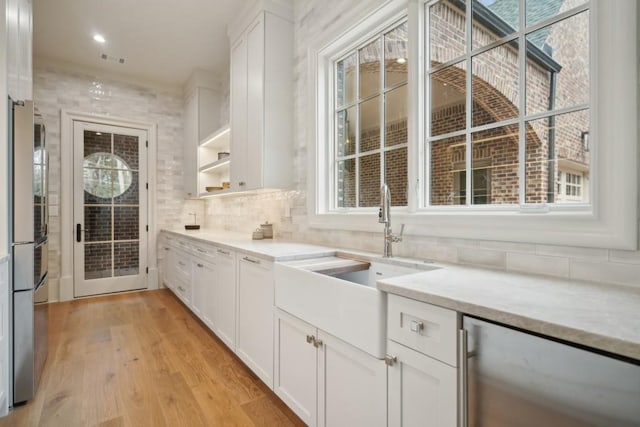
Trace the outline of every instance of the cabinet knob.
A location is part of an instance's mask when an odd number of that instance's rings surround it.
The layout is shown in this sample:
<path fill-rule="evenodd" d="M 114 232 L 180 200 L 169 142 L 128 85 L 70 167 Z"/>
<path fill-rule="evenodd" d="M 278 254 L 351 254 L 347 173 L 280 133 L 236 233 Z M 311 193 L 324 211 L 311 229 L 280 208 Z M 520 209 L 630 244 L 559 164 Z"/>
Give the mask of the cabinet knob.
<path fill-rule="evenodd" d="M 238 183 L 240 187 L 241 186 L 245 186 L 247 184 L 243 181 L 242 181 Z"/>
<path fill-rule="evenodd" d="M 199 263 L 197 263 L 197 267 L 202 268 L 204 267 L 203 264 Z"/>
<path fill-rule="evenodd" d="M 323 341 L 314 337 L 314 342 L 313 346 L 317 348 L 322 347 L 323 343 Z"/>
<path fill-rule="evenodd" d="M 420 333 L 424 328 L 424 323 L 419 321 L 413 320 L 412 320 L 410 324 L 411 331 L 413 332 Z"/>
<path fill-rule="evenodd" d="M 396 363 L 397 363 L 397 356 L 385 355 L 384 361 L 387 366 L 392 366 Z"/>
<path fill-rule="evenodd" d="M 310 344 L 312 344 L 314 341 L 314 337 L 311 335 L 306 335 L 306 342 Z"/>

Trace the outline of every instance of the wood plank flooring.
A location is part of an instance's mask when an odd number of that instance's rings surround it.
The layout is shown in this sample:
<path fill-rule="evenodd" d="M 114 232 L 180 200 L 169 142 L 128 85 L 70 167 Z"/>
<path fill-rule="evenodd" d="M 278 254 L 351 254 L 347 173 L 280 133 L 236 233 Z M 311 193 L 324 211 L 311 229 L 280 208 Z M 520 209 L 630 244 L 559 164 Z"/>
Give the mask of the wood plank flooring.
<path fill-rule="evenodd" d="M 50 304 L 49 355 L 35 400 L 14 409 L 7 417 L 0 418 L 0 426 L 98 426 L 102 427 L 145 426 L 305 426 L 302 422 L 203 324 L 167 290 L 159 290 L 115 295 Z"/>

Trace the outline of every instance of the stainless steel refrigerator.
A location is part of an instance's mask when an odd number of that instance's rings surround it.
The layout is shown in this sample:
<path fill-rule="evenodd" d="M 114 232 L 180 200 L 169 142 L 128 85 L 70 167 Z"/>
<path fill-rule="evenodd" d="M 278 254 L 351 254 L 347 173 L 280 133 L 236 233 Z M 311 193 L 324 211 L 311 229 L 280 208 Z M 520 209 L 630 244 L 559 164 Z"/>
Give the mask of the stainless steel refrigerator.
<path fill-rule="evenodd" d="M 557 341 L 474 318 L 465 316 L 463 321 L 466 337 L 462 337 L 462 355 L 466 344 L 467 363 L 461 363 L 461 409 L 462 425 L 477 427 L 538 427 L 542 426 L 563 427 L 640 427 L 640 362 L 602 354 Z"/>
<path fill-rule="evenodd" d="M 17 404 L 33 398 L 47 357 L 47 333 L 48 313 L 47 302 L 48 242 L 48 155 L 46 150 L 44 125 L 34 118 L 33 102 L 29 101 L 22 103 L 16 103 L 9 99 L 9 112 L 10 170 L 10 195 L 11 213 L 9 234 L 12 248 L 11 283 L 11 321 L 12 377 L 13 381 L 12 394 L 12 404 Z"/>

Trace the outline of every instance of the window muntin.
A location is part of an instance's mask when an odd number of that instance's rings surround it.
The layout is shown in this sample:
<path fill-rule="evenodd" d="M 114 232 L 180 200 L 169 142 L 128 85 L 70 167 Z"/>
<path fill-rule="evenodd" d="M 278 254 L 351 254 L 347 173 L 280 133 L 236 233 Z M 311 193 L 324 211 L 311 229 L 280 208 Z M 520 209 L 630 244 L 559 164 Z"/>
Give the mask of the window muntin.
<path fill-rule="evenodd" d="M 527 26 L 520 22 L 520 10 L 525 7 L 525 1 L 484 0 L 469 2 L 458 0 L 439 0 L 425 3 L 427 49 L 425 69 L 426 95 L 425 158 L 425 206 L 456 204 L 474 205 L 488 203 L 494 205 L 550 204 L 577 203 L 557 196 L 555 184 L 557 180 L 558 162 L 569 161 L 578 164 L 588 177 L 590 166 L 588 146 L 581 142 L 581 135 L 589 131 L 590 120 L 589 99 L 589 10 L 586 1 L 570 10 L 561 9 L 563 2 L 541 8 L 531 6 L 528 0 L 525 14 Z M 492 164 L 487 167 L 490 189 L 475 197 L 474 174 L 465 174 L 465 186 L 458 185 L 461 169 L 446 165 L 465 163 L 465 170 L 478 170 L 474 163 L 479 159 L 490 159 Z M 464 192 L 465 200 L 461 201 L 460 188 L 472 188 L 471 192 Z M 453 147 L 447 143 L 452 138 L 457 140 Z M 589 203 L 586 196 L 580 202 Z"/>
<path fill-rule="evenodd" d="M 408 57 L 407 36 L 408 25 L 406 21 L 392 25 L 334 63 L 335 81 L 334 131 L 335 139 L 333 150 L 335 192 L 333 205 L 337 208 L 364 208 L 379 206 L 379 190 L 382 182 L 387 182 L 392 189 L 392 206 L 407 206 L 408 158 L 407 154 L 408 138 Z"/>

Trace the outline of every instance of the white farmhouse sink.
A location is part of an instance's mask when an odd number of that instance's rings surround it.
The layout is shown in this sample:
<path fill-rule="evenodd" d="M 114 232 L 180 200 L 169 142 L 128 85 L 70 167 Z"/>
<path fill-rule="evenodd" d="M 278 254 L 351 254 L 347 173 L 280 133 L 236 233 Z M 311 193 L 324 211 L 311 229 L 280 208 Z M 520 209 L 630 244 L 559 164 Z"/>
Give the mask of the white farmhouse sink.
<path fill-rule="evenodd" d="M 319 328 L 380 359 L 384 358 L 386 341 L 386 294 L 378 290 L 375 285 L 377 280 L 420 272 L 426 270 L 387 264 L 374 261 L 370 262 L 333 257 L 323 257 L 313 259 L 276 263 L 274 268 L 275 288 L 275 306 Z"/>

